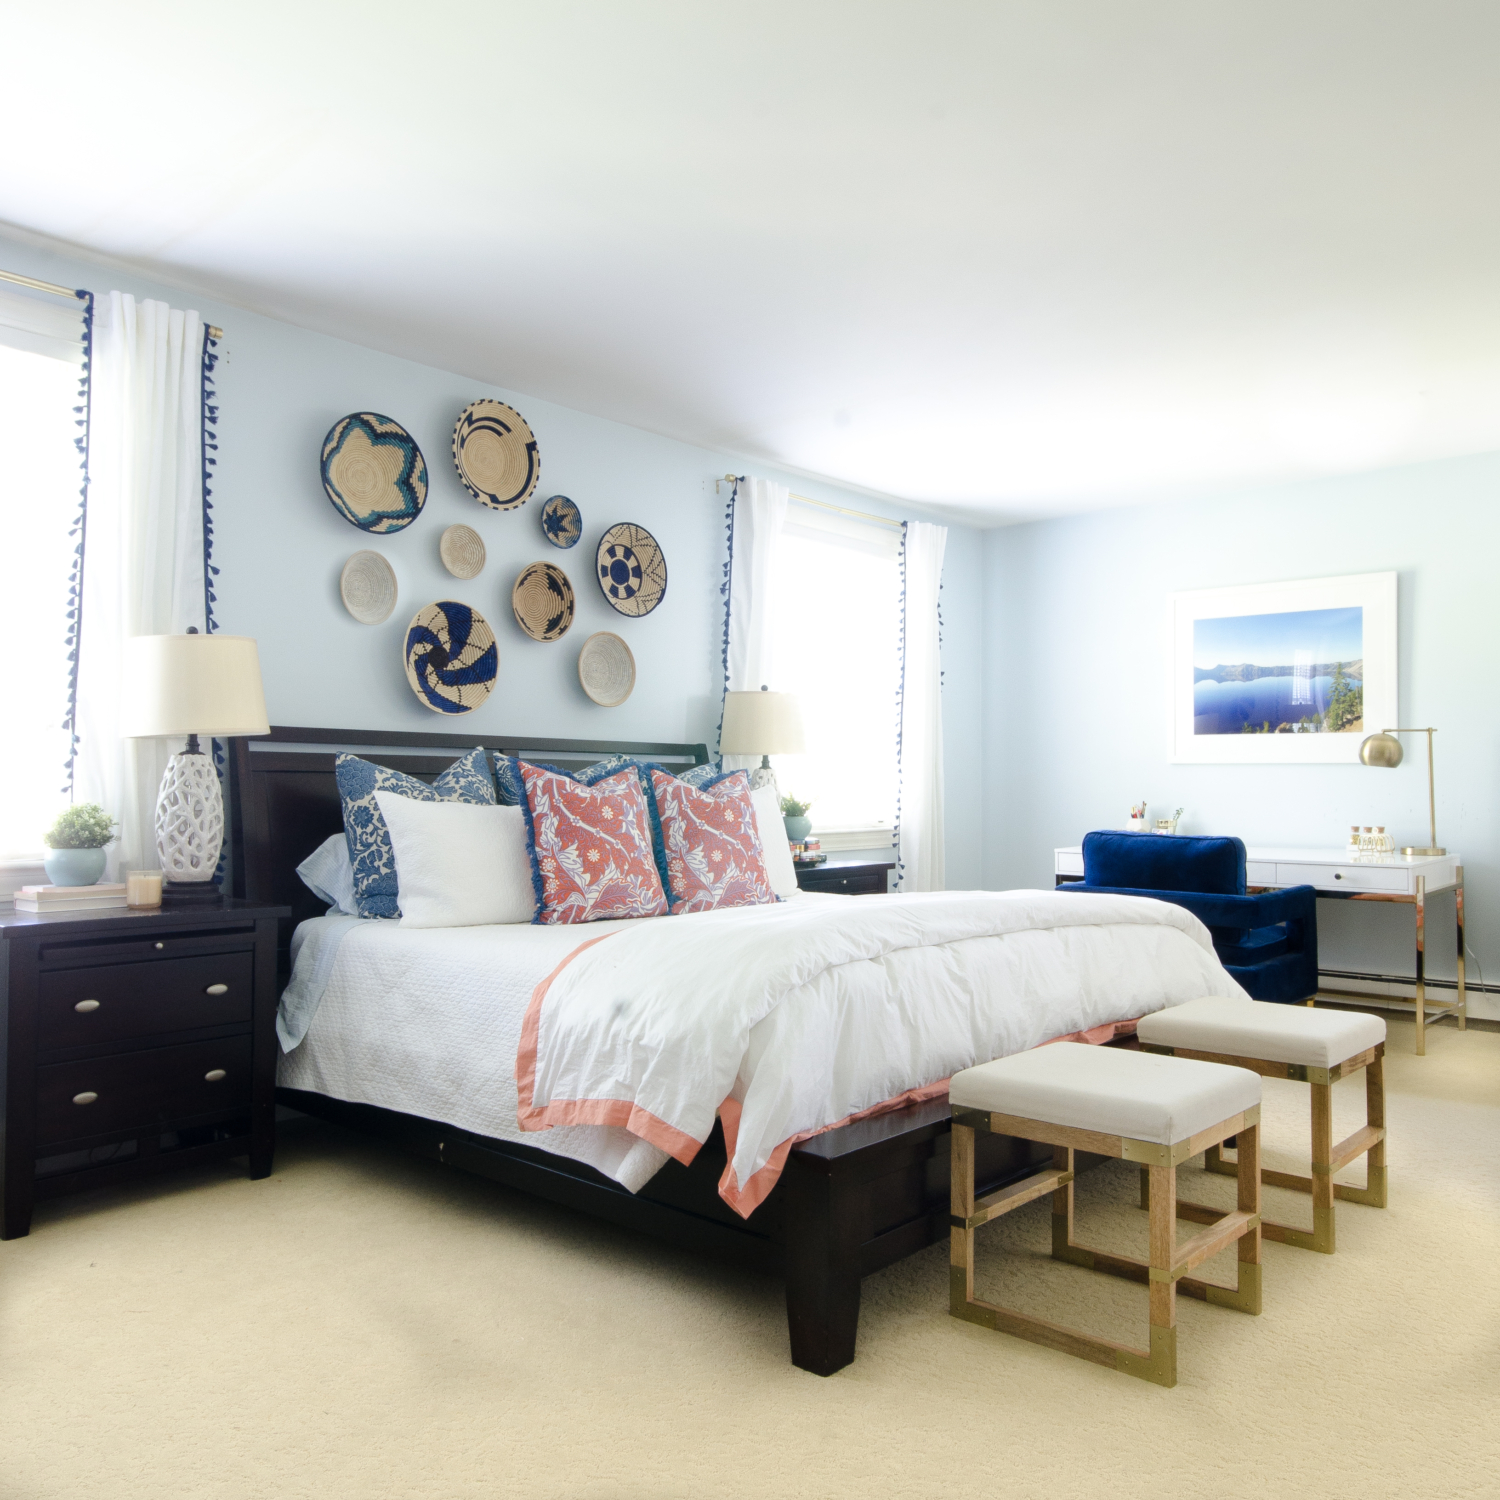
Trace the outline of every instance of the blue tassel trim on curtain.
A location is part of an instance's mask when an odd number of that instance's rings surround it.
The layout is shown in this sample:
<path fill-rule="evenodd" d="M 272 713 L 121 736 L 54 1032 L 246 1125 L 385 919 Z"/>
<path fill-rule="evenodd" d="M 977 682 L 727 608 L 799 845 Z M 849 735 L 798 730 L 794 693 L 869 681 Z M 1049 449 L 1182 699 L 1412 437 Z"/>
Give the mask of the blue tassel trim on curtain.
<path fill-rule="evenodd" d="M 213 580 L 219 576 L 220 569 L 212 563 L 214 528 L 212 514 L 212 470 L 217 464 L 219 407 L 217 401 L 214 373 L 219 357 L 216 351 L 218 342 L 205 321 L 201 365 L 201 406 L 200 443 L 204 580 L 205 632 L 211 634 L 217 629 L 214 608 L 217 598 Z M 223 741 L 215 739 L 211 742 L 214 767 L 219 780 L 226 808 L 230 805 L 228 799 L 226 754 Z M 213 880 L 222 887 L 225 882 L 229 856 L 229 841 L 227 828 Z"/>
<path fill-rule="evenodd" d="M 74 296 L 82 302 L 83 354 L 79 387 L 80 404 L 73 409 L 80 433 L 74 440 L 80 456 L 81 482 L 78 510 L 69 535 L 76 539 L 68 586 L 67 631 L 66 637 L 68 670 L 66 715 L 62 726 L 70 735 L 65 770 L 65 783 L 61 789 L 72 802 L 79 738 L 77 731 L 77 702 L 82 614 L 86 530 L 89 487 L 89 447 L 91 408 L 91 380 L 94 294 L 84 289 L 75 289 Z"/>
<path fill-rule="evenodd" d="M 896 854 L 896 886 L 899 891 L 905 868 L 900 856 L 900 835 L 903 780 L 903 733 L 906 655 L 907 577 L 907 547 L 908 523 L 904 520 L 901 525 L 901 541 L 898 561 L 900 580 L 899 640 L 898 678 L 896 693 L 896 736 L 897 782 L 896 805 L 892 837 L 892 844 Z"/>
<path fill-rule="evenodd" d="M 727 554 L 723 569 L 723 581 L 721 585 L 721 595 L 724 600 L 724 619 L 721 650 L 723 685 L 721 696 L 721 715 L 716 733 L 715 746 L 717 751 L 722 737 L 722 727 L 725 701 L 729 687 L 728 653 L 730 637 L 731 595 L 733 556 L 733 527 L 734 507 L 739 485 L 743 481 L 744 475 L 734 479 L 730 497 L 726 505 L 725 517 Z"/>

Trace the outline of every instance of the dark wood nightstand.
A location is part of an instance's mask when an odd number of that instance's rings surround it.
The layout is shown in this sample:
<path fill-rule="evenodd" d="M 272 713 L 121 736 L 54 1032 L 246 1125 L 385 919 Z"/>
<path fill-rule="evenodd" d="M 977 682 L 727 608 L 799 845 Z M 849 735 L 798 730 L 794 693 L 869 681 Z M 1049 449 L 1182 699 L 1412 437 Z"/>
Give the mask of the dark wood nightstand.
<path fill-rule="evenodd" d="M 278 922 L 290 909 L 229 899 L 214 908 L 0 914 L 0 1032 L 5 1050 L 0 1086 L 5 1132 L 0 1165 L 0 1240 L 27 1235 L 35 1200 L 220 1157 L 248 1155 L 252 1179 L 270 1175 L 274 1143 Z"/>
<path fill-rule="evenodd" d="M 853 861 L 838 862 L 831 859 L 819 865 L 795 866 L 798 888 L 805 891 L 833 892 L 853 895 L 884 893 L 888 890 L 888 875 L 895 867 L 894 861 L 879 862 Z"/>

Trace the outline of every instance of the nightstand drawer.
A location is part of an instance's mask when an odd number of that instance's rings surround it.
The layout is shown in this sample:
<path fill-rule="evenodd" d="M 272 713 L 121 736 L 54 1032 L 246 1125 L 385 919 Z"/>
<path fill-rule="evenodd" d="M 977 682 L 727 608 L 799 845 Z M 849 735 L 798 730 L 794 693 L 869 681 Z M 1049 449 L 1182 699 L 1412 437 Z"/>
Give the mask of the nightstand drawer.
<path fill-rule="evenodd" d="M 37 1071 L 36 1140 L 38 1147 L 227 1110 L 250 1102 L 252 1039 L 247 1035 L 40 1067 Z"/>
<path fill-rule="evenodd" d="M 249 1021 L 252 1011 L 253 954 L 240 952 L 90 968 L 45 971 L 39 977 L 38 1045 L 43 1051 Z"/>
<path fill-rule="evenodd" d="M 885 893 L 888 888 L 887 870 L 882 867 L 874 870 L 845 873 L 837 871 L 797 871 L 799 889 L 809 891 L 850 894 L 851 895 Z"/>

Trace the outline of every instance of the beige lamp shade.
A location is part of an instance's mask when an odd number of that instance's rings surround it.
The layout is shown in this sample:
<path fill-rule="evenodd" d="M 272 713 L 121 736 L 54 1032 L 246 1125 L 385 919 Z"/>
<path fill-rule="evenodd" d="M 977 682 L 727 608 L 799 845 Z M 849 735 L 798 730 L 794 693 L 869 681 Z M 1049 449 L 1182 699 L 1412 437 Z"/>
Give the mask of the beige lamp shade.
<path fill-rule="evenodd" d="M 267 733 L 269 729 L 255 639 L 246 637 L 197 633 L 135 637 L 124 642 L 124 734 L 128 737 L 196 735 L 224 737 Z"/>
<path fill-rule="evenodd" d="M 804 753 L 805 739 L 800 705 L 795 694 L 762 691 L 737 691 L 726 693 L 719 749 L 722 753 L 760 755 Z"/>

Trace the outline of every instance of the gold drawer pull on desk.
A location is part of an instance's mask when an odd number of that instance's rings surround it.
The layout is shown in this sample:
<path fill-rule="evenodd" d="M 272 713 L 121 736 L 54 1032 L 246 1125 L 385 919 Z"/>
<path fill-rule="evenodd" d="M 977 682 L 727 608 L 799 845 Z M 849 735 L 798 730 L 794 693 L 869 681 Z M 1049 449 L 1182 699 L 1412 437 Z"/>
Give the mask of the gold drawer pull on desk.
<path fill-rule="evenodd" d="M 224 1080 L 227 1075 L 225 1070 L 221 1068 L 216 1068 L 208 1071 L 204 1076 L 206 1082 L 215 1083 Z"/>
<path fill-rule="evenodd" d="M 93 1104 L 97 1100 L 98 1096 L 96 1092 L 90 1091 L 84 1091 L 73 1096 L 72 1102 L 78 1106 L 85 1106 Z"/>
<path fill-rule="evenodd" d="M 86 1014 L 94 1012 L 100 1008 L 100 1002 L 96 999 L 85 999 L 76 1003 L 73 1008 L 77 1012 Z"/>
<path fill-rule="evenodd" d="M 205 993 L 210 996 L 219 996 L 227 993 L 229 986 L 223 983 L 215 983 L 206 988 Z"/>

